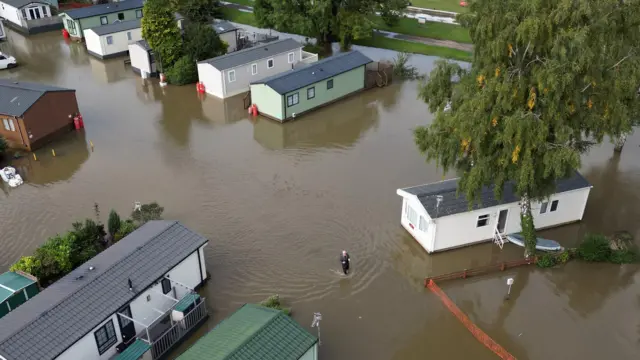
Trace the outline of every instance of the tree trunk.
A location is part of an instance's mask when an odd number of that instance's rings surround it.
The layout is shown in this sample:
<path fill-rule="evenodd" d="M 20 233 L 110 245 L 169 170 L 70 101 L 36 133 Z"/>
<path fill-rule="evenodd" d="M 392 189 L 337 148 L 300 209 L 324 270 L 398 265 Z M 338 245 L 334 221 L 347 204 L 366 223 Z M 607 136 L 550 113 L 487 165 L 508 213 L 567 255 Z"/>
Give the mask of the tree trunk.
<path fill-rule="evenodd" d="M 524 257 L 528 258 L 535 255 L 535 248 L 537 240 L 533 218 L 531 210 L 531 205 L 530 198 L 526 195 L 521 196 L 520 206 L 521 212 L 520 216 L 521 218 L 521 222 L 522 234 L 524 238 L 525 248 Z"/>
<path fill-rule="evenodd" d="M 614 143 L 615 143 L 614 151 L 617 152 L 622 152 L 622 150 L 626 142 L 627 136 L 627 134 L 622 134 L 616 139 Z"/>

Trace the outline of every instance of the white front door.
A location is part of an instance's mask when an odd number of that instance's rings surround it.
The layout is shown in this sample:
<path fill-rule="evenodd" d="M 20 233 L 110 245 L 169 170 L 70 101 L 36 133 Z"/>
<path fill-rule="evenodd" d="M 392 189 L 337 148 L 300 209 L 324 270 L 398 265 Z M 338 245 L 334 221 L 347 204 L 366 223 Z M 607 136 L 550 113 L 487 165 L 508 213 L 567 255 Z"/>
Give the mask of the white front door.
<path fill-rule="evenodd" d="M 500 234 L 504 234 L 506 226 L 508 215 L 508 209 L 504 209 L 500 211 L 498 215 L 497 225 L 497 229 Z"/>
<path fill-rule="evenodd" d="M 41 17 L 40 13 L 40 9 L 38 8 L 29 8 L 28 11 L 29 9 L 30 18 L 33 19 L 40 19 Z"/>

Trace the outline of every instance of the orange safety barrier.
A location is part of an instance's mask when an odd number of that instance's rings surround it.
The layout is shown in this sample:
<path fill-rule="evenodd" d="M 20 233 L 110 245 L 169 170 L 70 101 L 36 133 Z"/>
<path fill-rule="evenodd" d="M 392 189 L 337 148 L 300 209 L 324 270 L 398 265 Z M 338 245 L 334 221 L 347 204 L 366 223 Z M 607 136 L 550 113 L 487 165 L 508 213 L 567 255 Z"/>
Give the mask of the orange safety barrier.
<path fill-rule="evenodd" d="M 453 302 L 436 284 L 433 280 L 429 280 L 427 287 L 436 295 L 440 298 L 443 303 L 469 331 L 480 342 L 502 359 L 509 360 L 513 360 L 517 359 L 491 338 L 471 321 Z"/>

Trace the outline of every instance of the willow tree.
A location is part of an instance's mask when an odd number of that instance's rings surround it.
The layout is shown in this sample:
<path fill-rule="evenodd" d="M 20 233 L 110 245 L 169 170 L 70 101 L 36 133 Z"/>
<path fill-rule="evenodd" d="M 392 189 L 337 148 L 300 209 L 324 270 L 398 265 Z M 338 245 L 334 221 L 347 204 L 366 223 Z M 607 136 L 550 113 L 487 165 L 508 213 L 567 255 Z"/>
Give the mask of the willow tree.
<path fill-rule="evenodd" d="M 501 198 L 505 182 L 512 181 L 520 198 L 521 222 L 526 245 L 525 256 L 534 254 L 536 240 L 531 205 L 553 193 L 557 179 L 569 176 L 580 166 L 580 157 L 592 145 L 603 141 L 604 136 L 615 138 L 630 131 L 633 117 L 638 113 L 638 102 L 635 97 L 640 81 L 639 37 L 640 25 L 639 1 L 606 0 L 590 1 L 566 0 L 476 0 L 470 3 L 470 12 L 459 17 L 461 24 L 469 29 L 474 45 L 473 65 L 465 69 L 454 63 L 439 62 L 420 92 L 435 117 L 432 125 L 415 129 L 415 141 L 428 160 L 434 160 L 446 171 L 454 170 L 460 174 L 459 191 L 471 202 L 478 201 L 482 186 L 495 184 L 495 196 Z"/>
<path fill-rule="evenodd" d="M 171 67 L 182 55 L 182 39 L 180 30 L 177 25 L 175 18 L 175 11 L 174 4 L 169 0 L 145 0 L 143 8 L 144 16 L 141 21 L 142 37 L 146 40 L 157 55 L 159 55 L 159 60 L 161 67 L 161 71 Z"/>

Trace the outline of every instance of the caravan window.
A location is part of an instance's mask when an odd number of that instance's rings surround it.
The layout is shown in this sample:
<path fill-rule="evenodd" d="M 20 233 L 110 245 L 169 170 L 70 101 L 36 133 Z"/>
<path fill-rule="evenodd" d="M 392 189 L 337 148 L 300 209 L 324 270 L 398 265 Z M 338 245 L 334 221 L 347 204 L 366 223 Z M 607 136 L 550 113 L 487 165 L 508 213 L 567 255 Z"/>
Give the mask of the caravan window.
<path fill-rule="evenodd" d="M 557 200 L 553 200 L 555 201 L 552 201 L 551 205 L 550 212 L 555 212 L 557 210 L 558 206 L 558 202 L 560 201 Z"/>
<path fill-rule="evenodd" d="M 488 225 L 489 219 L 489 214 L 485 214 L 478 217 L 477 222 L 477 227 L 483 227 Z"/>
<path fill-rule="evenodd" d="M 548 202 L 544 202 L 541 204 L 540 213 L 541 214 L 543 214 L 547 212 L 548 204 Z"/>
<path fill-rule="evenodd" d="M 117 339 L 112 319 L 110 320 L 96 331 L 94 333 L 95 340 L 100 354 L 101 355 L 114 345 L 117 341 Z"/>
<path fill-rule="evenodd" d="M 409 221 L 413 224 L 417 224 L 418 222 L 418 216 L 416 212 L 411 206 L 407 205 L 407 217 Z"/>
<path fill-rule="evenodd" d="M 424 217 L 420 216 L 419 221 L 419 230 L 425 232 L 428 230 L 429 224 L 425 219 Z"/>

